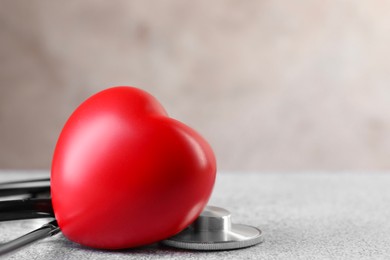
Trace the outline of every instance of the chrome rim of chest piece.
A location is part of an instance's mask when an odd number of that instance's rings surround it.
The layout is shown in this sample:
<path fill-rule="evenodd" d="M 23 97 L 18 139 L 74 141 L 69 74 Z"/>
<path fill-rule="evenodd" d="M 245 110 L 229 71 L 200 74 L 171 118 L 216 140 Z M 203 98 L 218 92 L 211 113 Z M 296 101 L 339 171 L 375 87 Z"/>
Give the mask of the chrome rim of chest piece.
<path fill-rule="evenodd" d="M 213 206 L 207 206 L 194 223 L 178 234 L 163 241 L 162 244 L 173 247 L 185 249 L 210 251 L 215 250 L 227 250 L 243 248 L 255 245 L 263 242 L 264 238 L 261 230 L 251 226 L 231 223 L 231 213 L 225 209 Z"/>

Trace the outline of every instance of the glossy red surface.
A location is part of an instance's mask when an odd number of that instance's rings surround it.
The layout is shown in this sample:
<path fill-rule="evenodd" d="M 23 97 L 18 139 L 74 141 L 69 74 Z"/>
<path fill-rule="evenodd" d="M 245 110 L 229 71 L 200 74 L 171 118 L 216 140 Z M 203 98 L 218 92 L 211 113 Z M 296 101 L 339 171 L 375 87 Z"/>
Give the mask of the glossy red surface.
<path fill-rule="evenodd" d="M 52 200 L 56 218 L 64 235 L 71 240 L 89 247 L 108 249 L 117 249 L 135 247 L 159 241 L 177 233 L 194 221 L 206 205 L 214 185 L 216 170 L 216 161 L 211 147 L 201 136 L 189 127 L 178 121 L 168 117 L 164 109 L 155 98 L 140 89 L 129 87 L 115 87 L 100 92 L 88 99 L 77 108 L 65 125 L 59 137 L 53 157 L 51 178 Z"/>

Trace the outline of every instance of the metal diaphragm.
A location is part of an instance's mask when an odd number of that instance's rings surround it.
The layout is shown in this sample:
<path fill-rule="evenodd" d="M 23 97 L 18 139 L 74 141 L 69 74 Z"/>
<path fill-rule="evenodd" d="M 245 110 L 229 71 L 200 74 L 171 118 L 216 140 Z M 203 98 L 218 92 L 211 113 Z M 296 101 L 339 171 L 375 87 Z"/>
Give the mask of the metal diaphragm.
<path fill-rule="evenodd" d="M 261 243 L 264 239 L 261 230 L 251 226 L 231 223 L 231 216 L 230 212 L 222 208 L 211 206 L 207 206 L 194 223 L 178 234 L 161 242 L 165 245 L 184 249 L 209 251 L 214 250 L 226 250 L 243 248 L 255 245 Z"/>

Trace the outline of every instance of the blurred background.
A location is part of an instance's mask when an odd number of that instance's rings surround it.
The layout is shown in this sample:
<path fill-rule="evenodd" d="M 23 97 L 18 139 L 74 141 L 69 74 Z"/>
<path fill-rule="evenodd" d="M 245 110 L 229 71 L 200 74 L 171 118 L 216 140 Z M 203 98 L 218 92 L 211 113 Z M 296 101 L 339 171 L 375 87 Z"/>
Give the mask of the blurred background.
<path fill-rule="evenodd" d="M 161 1 L 48 1 L 28 1 L 0 0 L 0 169 L 49 169 L 54 146 L 63 125 L 74 109 L 89 96 L 103 89 L 118 85 L 130 85 L 145 89 L 157 97 L 171 115 L 196 129 L 210 142 L 216 154 L 220 171 L 345 171 L 377 171 L 390 170 L 390 1 L 341 0 L 337 1 L 310 0 L 292 1 L 269 0 Z"/>

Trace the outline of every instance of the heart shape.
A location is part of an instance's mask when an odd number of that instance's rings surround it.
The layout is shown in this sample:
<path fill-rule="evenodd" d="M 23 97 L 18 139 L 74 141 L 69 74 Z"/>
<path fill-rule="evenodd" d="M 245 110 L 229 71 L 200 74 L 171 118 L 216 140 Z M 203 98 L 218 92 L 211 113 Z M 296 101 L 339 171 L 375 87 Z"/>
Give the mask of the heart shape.
<path fill-rule="evenodd" d="M 216 168 L 216 161 L 212 150 L 208 143 L 194 130 L 180 122 L 169 117 L 158 101 L 148 93 L 133 87 L 115 87 L 100 92 L 89 98 L 77 108 L 67 121 L 61 133 L 56 146 L 52 162 L 51 183 L 52 203 L 57 221 L 64 235 L 72 241 L 90 247 L 106 249 L 120 249 L 140 246 L 156 242 L 174 235 L 184 229 L 196 219 L 206 205 L 212 191 L 215 180 Z"/>

